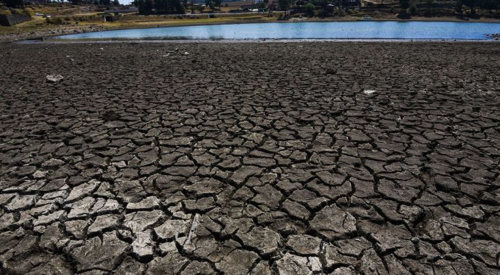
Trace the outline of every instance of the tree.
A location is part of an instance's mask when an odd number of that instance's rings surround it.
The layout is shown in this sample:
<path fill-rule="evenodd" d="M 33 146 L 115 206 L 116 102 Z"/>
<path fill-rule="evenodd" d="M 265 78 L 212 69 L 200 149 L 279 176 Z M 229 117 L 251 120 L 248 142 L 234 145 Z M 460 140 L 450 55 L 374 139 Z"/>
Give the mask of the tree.
<path fill-rule="evenodd" d="M 115 6 L 119 6 L 120 5 L 119 0 L 113 0 L 113 5 Z"/>
<path fill-rule="evenodd" d="M 205 6 L 210 7 L 211 10 L 214 10 L 215 4 L 214 0 L 205 0 Z"/>
<path fill-rule="evenodd" d="M 23 5 L 25 5 L 23 0 L 5 0 L 5 4 L 7 7 L 14 8 L 21 8 L 25 6 Z"/>
<path fill-rule="evenodd" d="M 456 4 L 455 8 L 457 12 L 462 13 L 462 11 L 463 1 L 461 0 L 457 0 L 456 3 Z"/>
<path fill-rule="evenodd" d="M 471 9 L 471 15 L 476 15 L 476 7 L 478 3 L 478 0 L 463 0 L 463 4 L 464 4 Z"/>
<path fill-rule="evenodd" d="M 163 14 L 181 14 L 185 13 L 185 9 L 184 4 L 180 1 L 182 0 L 155 0 L 154 5 L 154 7 L 156 11 L 156 13 Z"/>
<path fill-rule="evenodd" d="M 213 0 L 214 4 L 214 6 L 218 7 L 219 11 L 220 9 L 221 4 L 222 6 L 222 0 Z"/>
<path fill-rule="evenodd" d="M 146 0 L 137 0 L 137 3 L 139 11 L 140 14 L 144 14 L 147 13 L 146 10 Z"/>
<path fill-rule="evenodd" d="M 144 10 L 146 14 L 148 14 L 152 13 L 153 7 L 153 1 L 151 0 L 145 0 L 145 6 L 144 4 L 145 9 L 146 10 Z"/>
<path fill-rule="evenodd" d="M 410 1 L 408 0 L 399 0 L 400 6 L 402 11 L 406 12 L 406 11 L 410 6 Z"/>
<path fill-rule="evenodd" d="M 183 2 L 181 1 L 183 0 L 168 0 L 169 5 L 171 8 L 171 13 L 180 14 L 184 14 L 185 12 L 185 7 Z"/>
<path fill-rule="evenodd" d="M 428 0 L 426 1 L 427 9 L 427 13 L 429 13 L 430 14 L 432 9 L 434 6 L 434 0 Z"/>
<path fill-rule="evenodd" d="M 411 5 L 409 10 L 411 15 L 417 15 L 418 11 L 418 10 L 415 4 Z"/>
<path fill-rule="evenodd" d="M 167 13 L 168 11 L 168 9 L 167 0 L 155 0 L 154 5 L 154 7 L 157 13 Z"/>
<path fill-rule="evenodd" d="M 311 17 L 314 16 L 314 11 L 315 7 L 314 4 L 310 3 L 308 3 L 304 6 L 305 12 L 306 10 L 307 15 Z"/>
<path fill-rule="evenodd" d="M 408 19 L 412 16 L 409 15 L 407 11 L 410 6 L 410 0 L 399 0 L 400 5 L 401 9 L 399 13 L 398 14 L 398 18 L 404 19 Z"/>
<path fill-rule="evenodd" d="M 290 0 L 278 0 L 278 5 L 281 11 L 282 10 L 287 10 L 290 4 Z"/>

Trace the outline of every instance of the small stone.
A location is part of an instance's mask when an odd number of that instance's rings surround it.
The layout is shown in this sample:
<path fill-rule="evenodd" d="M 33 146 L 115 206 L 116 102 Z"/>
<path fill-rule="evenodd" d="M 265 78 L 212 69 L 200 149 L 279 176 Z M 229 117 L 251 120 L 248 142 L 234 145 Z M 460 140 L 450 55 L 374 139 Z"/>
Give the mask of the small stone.
<path fill-rule="evenodd" d="M 63 80 L 64 78 L 63 76 L 59 75 L 47 75 L 46 78 L 47 83 L 57 83 Z"/>

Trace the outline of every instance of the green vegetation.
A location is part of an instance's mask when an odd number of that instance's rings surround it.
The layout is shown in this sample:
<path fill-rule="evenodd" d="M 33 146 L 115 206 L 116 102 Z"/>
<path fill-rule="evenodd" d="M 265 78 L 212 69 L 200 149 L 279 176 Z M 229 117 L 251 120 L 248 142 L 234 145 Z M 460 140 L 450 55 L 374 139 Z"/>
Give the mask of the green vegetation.
<path fill-rule="evenodd" d="M 314 16 L 315 5 L 311 3 L 307 3 L 304 7 L 306 14 L 310 17 Z"/>
<path fill-rule="evenodd" d="M 216 9 L 214 8 L 217 7 L 220 11 L 220 7 L 222 4 L 222 0 L 205 0 L 205 5 L 209 7 L 212 11 Z"/>
<path fill-rule="evenodd" d="M 132 3 L 139 8 L 140 14 L 183 14 L 185 13 L 185 7 L 184 3 L 180 0 L 136 0 Z"/>
<path fill-rule="evenodd" d="M 413 4 L 411 5 L 409 10 L 411 15 L 413 16 L 417 15 L 418 11 L 418 10 L 415 4 Z"/>

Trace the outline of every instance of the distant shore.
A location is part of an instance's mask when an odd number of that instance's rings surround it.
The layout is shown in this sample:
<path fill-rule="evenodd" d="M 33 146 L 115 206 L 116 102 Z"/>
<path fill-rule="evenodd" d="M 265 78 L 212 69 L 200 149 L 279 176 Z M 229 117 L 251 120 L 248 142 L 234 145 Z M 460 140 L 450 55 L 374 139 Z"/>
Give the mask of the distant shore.
<path fill-rule="evenodd" d="M 79 25 L 58 25 L 50 26 L 34 31 L 17 27 L 10 28 L 17 28 L 18 32 L 8 34 L 0 35 L 0 42 L 10 42 L 24 40 L 36 40 L 64 35 L 93 32 L 132 29 L 142 29 L 163 27 L 197 26 L 210 25 L 233 24 L 264 23 L 274 23 L 319 22 L 347 22 L 364 21 L 357 17 L 345 16 L 347 17 L 319 18 L 316 17 L 312 18 L 303 17 L 299 18 L 294 17 L 288 20 L 278 20 L 275 18 L 254 19 L 236 18 L 227 18 L 221 17 L 216 20 L 212 20 L 186 19 L 174 21 L 158 21 L 135 23 L 123 23 L 119 21 L 116 23 L 110 23 Z M 408 22 L 412 21 L 433 22 L 453 22 L 476 23 L 500 23 L 500 19 L 485 18 L 475 19 L 463 19 L 455 17 L 414 17 L 410 19 L 401 19 L 388 16 L 384 17 L 373 18 L 369 21 L 388 21 Z"/>

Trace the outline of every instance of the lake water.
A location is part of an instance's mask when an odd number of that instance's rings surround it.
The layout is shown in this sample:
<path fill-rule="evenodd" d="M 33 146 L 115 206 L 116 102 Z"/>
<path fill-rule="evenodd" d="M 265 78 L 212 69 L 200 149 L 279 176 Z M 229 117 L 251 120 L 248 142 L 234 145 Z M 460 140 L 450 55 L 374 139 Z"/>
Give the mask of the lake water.
<path fill-rule="evenodd" d="M 134 29 L 98 32 L 61 36 L 57 39 L 198 39 L 202 40 L 213 39 L 239 40 L 252 39 L 390 39 L 457 40 L 489 40 L 486 34 L 500 33 L 500 23 L 437 22 L 422 22 L 414 21 L 408 22 L 386 21 L 368 21 L 364 22 L 310 22 L 234 24 L 154 28 L 142 29 Z"/>

